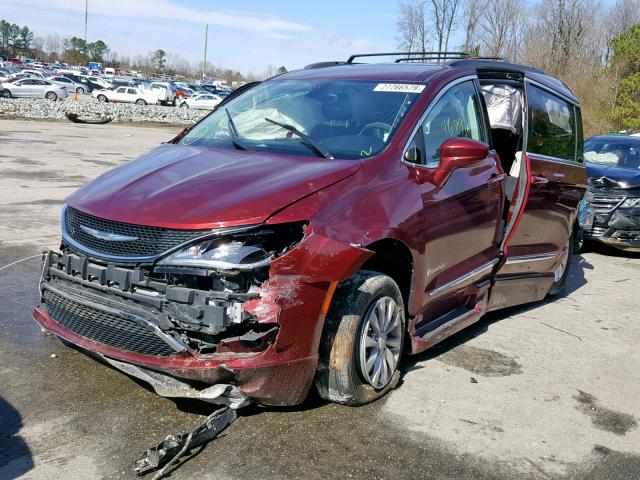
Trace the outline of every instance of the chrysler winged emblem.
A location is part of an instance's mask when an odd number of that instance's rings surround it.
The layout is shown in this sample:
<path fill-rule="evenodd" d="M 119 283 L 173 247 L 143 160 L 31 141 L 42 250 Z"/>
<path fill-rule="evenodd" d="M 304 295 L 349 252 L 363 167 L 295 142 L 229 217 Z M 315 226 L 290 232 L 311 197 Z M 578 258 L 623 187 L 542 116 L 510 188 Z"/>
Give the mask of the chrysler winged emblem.
<path fill-rule="evenodd" d="M 94 237 L 102 240 L 111 241 L 133 241 L 138 240 L 138 237 L 132 236 L 121 235 L 102 231 L 98 230 L 85 226 L 79 226 L 83 231 Z"/>

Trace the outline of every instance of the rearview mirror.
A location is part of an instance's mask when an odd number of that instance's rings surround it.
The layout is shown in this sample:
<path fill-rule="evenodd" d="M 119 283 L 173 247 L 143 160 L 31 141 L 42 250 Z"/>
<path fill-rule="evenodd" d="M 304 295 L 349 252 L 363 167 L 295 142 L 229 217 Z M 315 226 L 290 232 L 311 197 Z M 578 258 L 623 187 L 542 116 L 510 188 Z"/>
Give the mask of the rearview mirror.
<path fill-rule="evenodd" d="M 440 162 L 434 174 L 434 182 L 439 186 L 443 185 L 453 172 L 456 169 L 474 166 L 488 157 L 490 146 L 484 143 L 470 138 L 451 138 L 442 143 L 440 149 Z"/>

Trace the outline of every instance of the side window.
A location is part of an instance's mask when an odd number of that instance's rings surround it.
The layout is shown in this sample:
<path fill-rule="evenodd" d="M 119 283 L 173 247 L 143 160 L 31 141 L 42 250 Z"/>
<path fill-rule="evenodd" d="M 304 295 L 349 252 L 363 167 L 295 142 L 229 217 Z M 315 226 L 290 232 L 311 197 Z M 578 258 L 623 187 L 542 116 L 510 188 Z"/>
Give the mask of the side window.
<path fill-rule="evenodd" d="M 432 168 L 437 167 L 440 161 L 440 147 L 445 140 L 457 137 L 465 137 L 485 142 L 487 141 L 480 100 L 473 81 L 467 81 L 451 87 L 431 108 L 422 125 L 422 130 L 424 149 L 423 162 L 425 166 Z"/>
<path fill-rule="evenodd" d="M 529 109 L 528 144 L 526 151 L 567 160 L 576 160 L 576 117 L 573 105 L 550 93 L 534 86 L 527 85 L 527 94 Z"/>

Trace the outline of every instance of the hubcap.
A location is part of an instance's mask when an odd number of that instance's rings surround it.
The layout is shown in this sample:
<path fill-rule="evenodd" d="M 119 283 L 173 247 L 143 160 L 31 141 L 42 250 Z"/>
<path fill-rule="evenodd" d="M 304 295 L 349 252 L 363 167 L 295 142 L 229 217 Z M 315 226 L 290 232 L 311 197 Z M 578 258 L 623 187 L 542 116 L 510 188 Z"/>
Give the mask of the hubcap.
<path fill-rule="evenodd" d="M 404 325 L 402 312 L 393 298 L 387 297 L 381 297 L 371 306 L 365 315 L 359 339 L 359 369 L 365 381 L 377 389 L 387 386 L 391 380 L 398 366 L 401 350 Z"/>

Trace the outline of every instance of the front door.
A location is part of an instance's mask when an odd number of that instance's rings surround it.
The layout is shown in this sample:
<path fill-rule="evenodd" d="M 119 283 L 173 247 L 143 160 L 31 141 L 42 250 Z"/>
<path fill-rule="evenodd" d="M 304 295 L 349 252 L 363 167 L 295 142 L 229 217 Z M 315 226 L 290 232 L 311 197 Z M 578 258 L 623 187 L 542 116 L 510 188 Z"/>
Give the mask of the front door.
<path fill-rule="evenodd" d="M 504 196 L 502 182 L 504 176 L 495 154 L 491 152 L 485 160 L 472 166 L 455 169 L 442 185 L 429 181 L 420 184 L 425 216 L 427 264 L 426 269 L 427 289 L 424 293 L 424 321 L 427 322 L 454 308 L 461 307 L 465 302 L 464 290 L 473 283 L 489 277 L 499 257 L 498 236 Z M 457 137 L 466 137 L 487 143 L 489 137 L 476 80 L 469 79 L 448 86 L 428 108 L 412 145 L 421 152 L 418 160 L 424 169 L 435 171 L 439 164 L 440 145 L 447 139 Z"/>

